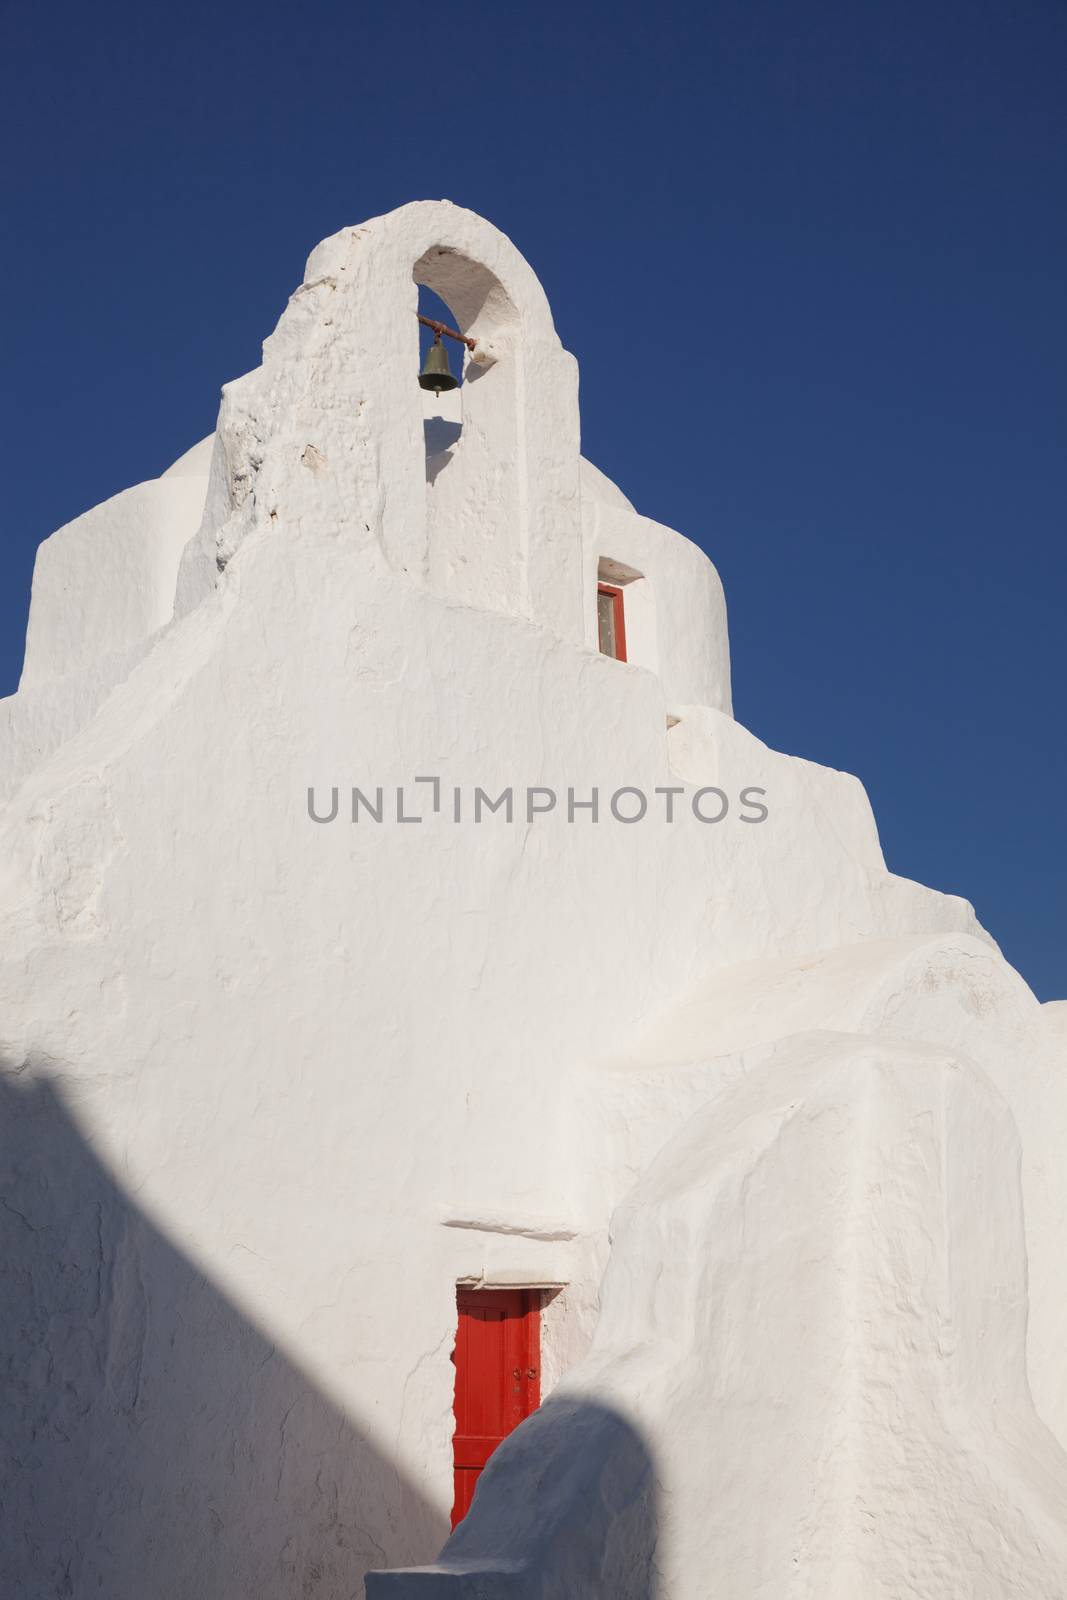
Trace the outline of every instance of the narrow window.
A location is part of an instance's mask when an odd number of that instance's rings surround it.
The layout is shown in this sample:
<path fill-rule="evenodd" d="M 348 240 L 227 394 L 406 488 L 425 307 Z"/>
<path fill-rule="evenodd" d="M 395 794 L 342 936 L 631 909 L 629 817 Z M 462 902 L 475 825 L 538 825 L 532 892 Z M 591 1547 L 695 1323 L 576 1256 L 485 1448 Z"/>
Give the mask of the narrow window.
<path fill-rule="evenodd" d="M 624 597 L 622 588 L 599 582 L 597 592 L 599 646 L 601 652 L 617 660 L 623 661 L 627 660 L 624 615 Z"/>
<path fill-rule="evenodd" d="M 453 1360 L 455 1367 L 454 1500 L 451 1525 L 455 1527 L 470 1507 L 478 1477 L 495 1448 L 540 1404 L 540 1290 L 464 1289 L 457 1290 L 458 1325 Z"/>

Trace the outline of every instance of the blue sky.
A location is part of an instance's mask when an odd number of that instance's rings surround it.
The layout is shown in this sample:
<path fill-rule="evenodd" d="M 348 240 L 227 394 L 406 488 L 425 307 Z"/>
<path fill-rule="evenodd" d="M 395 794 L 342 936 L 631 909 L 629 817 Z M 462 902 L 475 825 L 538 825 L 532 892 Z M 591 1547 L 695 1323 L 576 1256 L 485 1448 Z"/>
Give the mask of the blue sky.
<path fill-rule="evenodd" d="M 6 488 L 0 550 L 0 695 L 17 685 L 34 548 L 54 527 L 129 484 L 157 474 L 214 425 L 220 384 L 254 365 L 313 244 L 333 230 L 415 198 L 444 196 L 486 214 L 513 238 L 545 283 L 563 340 L 581 362 L 584 450 L 646 512 L 695 538 L 718 564 L 730 607 L 737 715 L 770 744 L 859 774 L 870 792 L 891 869 L 971 898 L 985 924 L 1042 998 L 1067 995 L 1064 555 L 1067 338 L 1067 4 L 1062 0 L 734 0 L 696 5 L 272 4 L 41 6 L 8 0 L 0 14 Z"/>

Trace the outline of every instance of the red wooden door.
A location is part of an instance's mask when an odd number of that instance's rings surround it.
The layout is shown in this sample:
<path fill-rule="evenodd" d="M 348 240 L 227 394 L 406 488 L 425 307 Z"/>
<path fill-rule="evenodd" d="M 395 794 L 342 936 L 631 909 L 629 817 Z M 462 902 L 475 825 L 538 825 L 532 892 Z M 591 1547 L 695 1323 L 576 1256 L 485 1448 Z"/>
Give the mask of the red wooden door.
<path fill-rule="evenodd" d="M 454 1455 L 455 1489 L 451 1526 L 455 1527 L 469 1509 L 479 1474 L 495 1448 L 527 1416 L 538 1407 L 540 1397 L 539 1292 L 524 1290 L 457 1290 L 458 1321 L 456 1345 L 452 1358 L 456 1366 Z"/>

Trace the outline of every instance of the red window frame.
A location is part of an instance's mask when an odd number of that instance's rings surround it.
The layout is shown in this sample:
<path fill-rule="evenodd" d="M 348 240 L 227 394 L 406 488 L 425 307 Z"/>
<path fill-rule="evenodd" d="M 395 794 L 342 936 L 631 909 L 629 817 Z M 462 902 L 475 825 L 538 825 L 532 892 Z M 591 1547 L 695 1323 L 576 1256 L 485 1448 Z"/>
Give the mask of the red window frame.
<path fill-rule="evenodd" d="M 615 640 L 616 649 L 612 657 L 609 652 L 603 650 L 603 645 L 599 638 L 599 613 L 598 617 L 598 642 L 601 648 L 601 653 L 608 654 L 610 658 L 625 662 L 627 661 L 623 588 L 618 586 L 598 581 L 597 596 L 603 595 L 611 597 L 613 604 Z"/>

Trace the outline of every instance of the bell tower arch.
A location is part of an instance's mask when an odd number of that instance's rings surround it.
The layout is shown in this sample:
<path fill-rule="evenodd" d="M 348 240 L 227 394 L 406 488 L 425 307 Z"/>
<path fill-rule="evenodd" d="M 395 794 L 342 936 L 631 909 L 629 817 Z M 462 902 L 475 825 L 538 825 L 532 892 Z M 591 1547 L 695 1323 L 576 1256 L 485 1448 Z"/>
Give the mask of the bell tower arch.
<path fill-rule="evenodd" d="M 528 617 L 579 643 L 583 638 L 577 365 L 557 337 L 545 295 L 530 266 L 502 233 L 471 212 L 444 201 L 414 203 L 323 241 L 308 260 L 305 277 L 264 348 L 263 366 L 224 390 L 213 484 L 205 517 L 217 531 L 218 561 L 222 567 L 252 531 L 334 535 L 371 548 L 389 568 L 468 604 Z M 419 369 L 417 285 L 426 284 L 452 309 L 458 330 L 475 343 L 466 360 L 462 439 L 448 468 L 428 490 Z"/>

